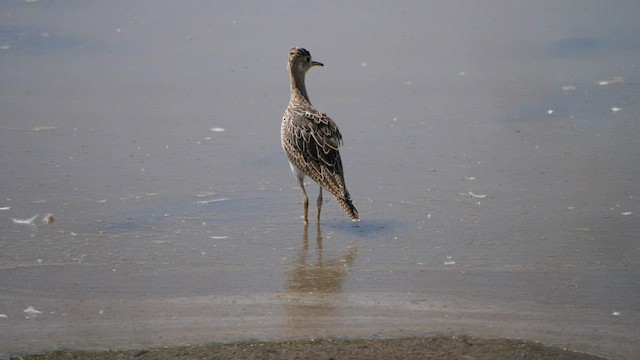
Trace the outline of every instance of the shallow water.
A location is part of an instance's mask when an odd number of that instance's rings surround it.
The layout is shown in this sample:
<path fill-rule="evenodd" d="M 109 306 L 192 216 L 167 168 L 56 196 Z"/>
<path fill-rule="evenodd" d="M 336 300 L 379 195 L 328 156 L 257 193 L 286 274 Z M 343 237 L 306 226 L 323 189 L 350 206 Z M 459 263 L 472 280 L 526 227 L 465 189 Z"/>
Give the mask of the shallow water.
<path fill-rule="evenodd" d="M 16 2 L 0 4 L 0 170 L 0 354 L 62 349 L 130 348 L 205 342 L 330 337 L 388 337 L 447 333 L 524 338 L 620 358 L 639 357 L 640 285 L 639 237 L 640 115 L 638 16 L 640 8 L 635 2 L 578 2 L 523 4 L 436 3 L 307 5 L 295 3 L 276 5 L 196 2 Z M 303 226 L 301 196 L 279 144 L 279 122 L 289 97 L 285 55 L 292 46 L 304 46 L 326 67 L 313 69 L 306 80 L 312 103 L 337 120 L 346 143 L 342 149 L 347 184 L 363 220 L 352 224 L 331 199 L 325 202 L 321 226 Z M 40 214 L 32 226 L 11 222 Z M 40 220 L 49 212 L 58 220 L 49 226 Z M 316 184 L 309 184 L 310 198 L 317 196 Z M 41 313 L 23 312 L 31 306 Z"/>

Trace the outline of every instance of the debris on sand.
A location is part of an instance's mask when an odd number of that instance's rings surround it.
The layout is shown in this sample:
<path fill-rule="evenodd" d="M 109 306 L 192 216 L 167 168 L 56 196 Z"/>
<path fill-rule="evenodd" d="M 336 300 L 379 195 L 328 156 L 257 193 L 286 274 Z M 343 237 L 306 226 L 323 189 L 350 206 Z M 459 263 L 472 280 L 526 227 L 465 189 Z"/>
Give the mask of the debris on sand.
<path fill-rule="evenodd" d="M 213 192 L 205 192 L 205 193 L 194 195 L 197 197 L 201 198 L 213 196 L 217 195 L 217 193 Z"/>
<path fill-rule="evenodd" d="M 220 202 L 228 200 L 228 198 L 226 198 L 222 197 L 224 198 L 219 198 L 215 199 L 207 200 L 196 201 L 196 204 L 203 205 L 209 204 L 212 203 Z"/>
<path fill-rule="evenodd" d="M 564 85 L 566 86 L 562 86 L 563 93 L 568 95 L 571 94 L 577 90 L 576 86 L 570 85 Z"/>
<path fill-rule="evenodd" d="M 52 213 L 49 213 L 45 215 L 42 220 L 43 223 L 49 225 L 53 224 L 56 220 Z"/>
<path fill-rule="evenodd" d="M 17 224 L 32 225 L 33 225 L 34 220 L 40 215 L 38 213 L 30 218 L 24 219 L 18 219 L 14 218 L 12 219 L 13 223 Z"/>
<path fill-rule="evenodd" d="M 44 131 L 50 131 L 57 130 L 57 128 L 53 126 L 39 126 L 31 129 L 31 131 L 37 132 Z"/>
<path fill-rule="evenodd" d="M 30 306 L 23 311 L 23 312 L 30 315 L 34 315 L 41 314 L 42 312 L 38 310 L 35 309 L 34 306 Z"/>
<path fill-rule="evenodd" d="M 480 194 L 476 194 L 470 191 L 468 191 L 468 193 L 471 197 L 478 198 L 485 198 L 488 196 L 483 194 L 482 195 Z"/>
<path fill-rule="evenodd" d="M 604 80 L 599 81 L 598 85 L 605 86 L 613 84 L 620 84 L 625 82 L 624 78 L 621 76 L 614 76 L 616 77 L 611 77 Z"/>

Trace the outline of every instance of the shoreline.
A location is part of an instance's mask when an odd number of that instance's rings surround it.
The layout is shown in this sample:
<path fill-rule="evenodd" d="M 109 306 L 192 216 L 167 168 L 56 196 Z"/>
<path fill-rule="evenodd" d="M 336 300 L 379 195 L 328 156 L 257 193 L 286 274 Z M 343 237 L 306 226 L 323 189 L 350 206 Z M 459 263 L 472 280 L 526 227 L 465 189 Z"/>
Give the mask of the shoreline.
<path fill-rule="evenodd" d="M 330 359 L 442 359 L 446 360 L 463 359 L 507 359 L 554 360 L 601 360 L 606 358 L 573 350 L 564 349 L 526 340 L 516 340 L 500 338 L 486 339 L 467 336 L 436 336 L 434 337 L 418 337 L 391 339 L 323 339 L 302 341 L 221 343 L 148 349 L 103 351 L 57 351 L 39 354 L 11 356 L 10 359 L 39 360 L 61 360 L 65 359 L 86 360 L 127 359 L 170 359 L 178 357 L 184 359 L 313 359 L 321 358 Z"/>

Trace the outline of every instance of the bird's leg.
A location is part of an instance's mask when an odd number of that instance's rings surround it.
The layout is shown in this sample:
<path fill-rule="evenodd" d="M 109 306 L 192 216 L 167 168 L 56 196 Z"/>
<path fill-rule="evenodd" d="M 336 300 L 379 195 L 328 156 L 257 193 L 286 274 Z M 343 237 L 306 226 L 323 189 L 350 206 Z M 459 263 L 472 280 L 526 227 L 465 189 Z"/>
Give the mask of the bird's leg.
<path fill-rule="evenodd" d="M 321 227 L 319 222 L 317 222 L 316 227 L 316 232 L 317 230 L 316 237 L 317 247 L 319 251 L 319 255 L 320 253 L 321 255 L 323 246 L 322 245 L 322 241 L 323 239 L 321 233 Z"/>
<path fill-rule="evenodd" d="M 302 177 L 298 177 L 299 184 L 303 194 L 303 199 L 304 199 L 303 203 L 304 207 L 304 223 L 307 224 L 308 222 L 308 208 L 309 202 L 307 194 L 305 189 L 304 182 L 304 178 Z"/>
<path fill-rule="evenodd" d="M 320 185 L 319 190 L 319 194 L 317 198 L 317 220 L 318 224 L 320 222 L 320 218 L 321 210 L 323 199 L 322 191 L 322 187 Z"/>

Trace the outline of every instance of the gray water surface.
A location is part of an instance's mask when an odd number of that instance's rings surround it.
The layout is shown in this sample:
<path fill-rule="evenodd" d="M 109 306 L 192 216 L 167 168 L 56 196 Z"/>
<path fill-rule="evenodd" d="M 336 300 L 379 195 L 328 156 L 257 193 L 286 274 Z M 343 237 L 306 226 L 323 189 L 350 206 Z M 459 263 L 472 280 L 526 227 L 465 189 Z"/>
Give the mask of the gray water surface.
<path fill-rule="evenodd" d="M 222 341 L 304 339 L 324 337 L 387 337 L 457 334 L 528 339 L 617 358 L 639 358 L 640 288 L 640 103 L 640 27 L 637 1 L 496 2 L 365 2 L 302 4 L 296 2 L 46 1 L 12 1 L 0 7 L 0 355 L 62 349 L 119 349 Z M 289 98 L 286 55 L 292 46 L 305 46 L 323 66 L 308 73 L 307 84 L 312 103 L 337 121 L 345 141 L 342 152 L 347 184 L 363 221 L 352 224 L 332 199 L 326 200 L 321 224 L 302 225 L 302 198 L 279 143 L 280 120 Z M 32 226 L 12 222 L 39 214 Z M 40 221 L 49 212 L 58 220 L 49 226 Z M 310 198 L 316 198 L 317 185 L 309 184 Z"/>

